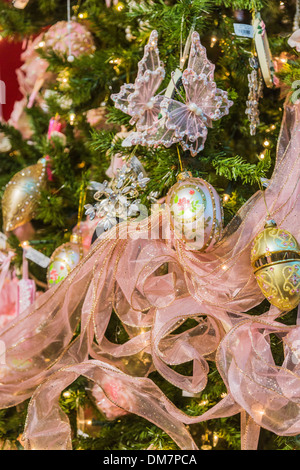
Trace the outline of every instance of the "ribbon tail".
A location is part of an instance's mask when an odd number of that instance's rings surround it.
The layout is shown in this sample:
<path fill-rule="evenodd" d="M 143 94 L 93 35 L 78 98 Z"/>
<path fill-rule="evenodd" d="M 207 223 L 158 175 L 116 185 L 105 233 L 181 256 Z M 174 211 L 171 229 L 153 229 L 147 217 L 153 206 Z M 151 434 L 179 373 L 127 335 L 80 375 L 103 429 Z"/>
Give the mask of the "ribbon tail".
<path fill-rule="evenodd" d="M 244 409 L 241 413 L 241 450 L 257 450 L 260 432 L 260 427 Z"/>

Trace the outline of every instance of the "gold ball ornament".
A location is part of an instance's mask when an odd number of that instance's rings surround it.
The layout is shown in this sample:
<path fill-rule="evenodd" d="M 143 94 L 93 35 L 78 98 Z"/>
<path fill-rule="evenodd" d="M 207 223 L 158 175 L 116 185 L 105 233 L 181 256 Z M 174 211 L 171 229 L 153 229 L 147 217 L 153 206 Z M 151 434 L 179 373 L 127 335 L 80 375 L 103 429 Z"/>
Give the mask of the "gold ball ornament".
<path fill-rule="evenodd" d="M 290 310 L 296 307 L 300 301 L 300 247 L 294 236 L 286 230 L 278 228 L 274 220 L 268 220 L 263 231 L 258 234 L 254 240 L 251 252 L 251 262 L 257 282 L 261 290 L 270 303 L 282 310 Z"/>
<path fill-rule="evenodd" d="M 200 178 L 193 178 L 189 172 L 184 172 L 179 174 L 178 181 L 169 191 L 167 195 L 166 202 L 170 216 L 170 223 L 176 237 L 182 240 L 187 249 L 203 251 L 210 251 L 217 242 L 221 238 L 223 225 L 223 211 L 219 195 L 213 187 L 206 181 Z"/>
<path fill-rule="evenodd" d="M 50 261 L 47 272 L 47 278 L 48 288 L 58 284 L 64 279 L 65 279 L 75 266 L 77 265 L 84 254 L 82 243 L 82 239 L 80 235 L 74 234 L 70 237 L 70 241 L 62 245 L 55 250 L 51 256 Z"/>
<path fill-rule="evenodd" d="M 45 187 L 47 179 L 46 172 L 46 164 L 39 162 L 36 164 L 28 167 L 16 173 L 6 186 L 2 200 L 3 223 L 4 231 L 9 232 L 26 223 L 34 218 L 39 202 L 40 191 Z"/>

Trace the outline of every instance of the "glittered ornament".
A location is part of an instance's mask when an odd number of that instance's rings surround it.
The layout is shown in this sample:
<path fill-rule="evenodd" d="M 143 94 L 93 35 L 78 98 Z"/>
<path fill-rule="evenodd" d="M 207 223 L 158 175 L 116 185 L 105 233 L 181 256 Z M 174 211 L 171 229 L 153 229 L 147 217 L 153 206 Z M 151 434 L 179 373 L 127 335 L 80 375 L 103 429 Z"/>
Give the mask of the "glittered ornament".
<path fill-rule="evenodd" d="M 9 152 L 11 149 L 12 148 L 11 143 L 8 137 L 2 132 L 0 134 L 0 153 Z"/>
<path fill-rule="evenodd" d="M 51 257 L 47 272 L 47 278 L 48 286 L 50 287 L 59 283 L 66 278 L 73 268 L 77 265 L 84 254 L 81 237 L 77 234 L 73 234 L 70 239 L 70 241 L 62 245 L 55 250 Z"/>
<path fill-rule="evenodd" d="M 44 43 L 43 48 L 46 50 L 52 49 L 57 53 L 68 54 L 68 61 L 71 62 L 76 58 L 83 54 L 91 54 L 95 52 L 96 48 L 91 34 L 85 26 L 72 20 L 69 24 L 67 21 L 59 21 L 49 28 L 49 29 L 45 34 L 43 39 Z M 69 53 L 69 42 L 71 45 L 72 54 Z"/>
<path fill-rule="evenodd" d="M 188 249 L 205 251 L 209 251 L 220 238 L 222 233 L 223 221 L 223 213 L 220 199 L 215 189 L 211 185 L 201 178 L 193 178 L 189 172 L 179 174 L 178 181 L 170 190 L 165 200 L 170 212 L 170 220 L 171 226 L 174 230 L 175 236 L 183 241 Z"/>
<path fill-rule="evenodd" d="M 36 164 L 28 167 L 15 174 L 14 176 L 6 186 L 2 200 L 3 224 L 4 230 L 7 232 L 14 230 L 18 227 L 28 222 L 34 218 L 39 202 L 40 191 L 45 187 L 47 179 L 46 172 L 46 167 L 44 163 L 40 162 Z"/>
<path fill-rule="evenodd" d="M 258 234 L 254 240 L 251 252 L 251 261 L 256 279 L 261 290 L 270 303 L 282 310 L 290 310 L 296 307 L 300 301 L 300 247 L 297 241 L 291 233 L 286 230 L 278 228 L 274 220 L 268 220 L 263 231 Z"/>
<path fill-rule="evenodd" d="M 35 235 L 35 230 L 31 222 L 26 222 L 26 223 L 18 227 L 12 231 L 15 236 L 17 237 L 20 242 L 28 241 L 34 239 Z"/>
<path fill-rule="evenodd" d="M 24 9 L 27 5 L 29 1 L 30 0 L 13 0 L 13 2 L 12 3 L 15 8 L 20 9 Z"/>

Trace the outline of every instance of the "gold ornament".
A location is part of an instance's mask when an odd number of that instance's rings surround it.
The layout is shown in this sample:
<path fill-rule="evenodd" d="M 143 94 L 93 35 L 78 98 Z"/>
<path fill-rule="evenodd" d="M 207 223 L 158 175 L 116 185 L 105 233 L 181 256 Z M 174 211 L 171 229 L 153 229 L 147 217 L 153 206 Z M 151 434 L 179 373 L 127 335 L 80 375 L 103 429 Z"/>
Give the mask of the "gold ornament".
<path fill-rule="evenodd" d="M 39 162 L 36 164 L 28 167 L 16 173 L 6 186 L 2 200 L 2 207 L 4 231 L 9 232 L 24 224 L 34 218 L 39 201 L 40 190 L 45 187 L 46 181 L 46 167 L 44 163 Z"/>
<path fill-rule="evenodd" d="M 80 235 L 74 234 L 70 237 L 70 241 L 62 245 L 55 250 L 51 256 L 49 266 L 48 265 L 47 278 L 48 286 L 50 287 L 59 283 L 65 278 L 66 278 L 73 268 L 77 265 L 84 254 L 82 244 L 82 239 Z"/>
<path fill-rule="evenodd" d="M 268 220 L 263 231 L 259 233 L 254 240 L 251 252 L 251 263 L 259 286 L 261 290 L 270 303 L 282 310 L 290 310 L 296 307 L 300 301 L 300 247 L 297 241 L 291 233 L 286 230 L 278 228 L 274 220 Z"/>

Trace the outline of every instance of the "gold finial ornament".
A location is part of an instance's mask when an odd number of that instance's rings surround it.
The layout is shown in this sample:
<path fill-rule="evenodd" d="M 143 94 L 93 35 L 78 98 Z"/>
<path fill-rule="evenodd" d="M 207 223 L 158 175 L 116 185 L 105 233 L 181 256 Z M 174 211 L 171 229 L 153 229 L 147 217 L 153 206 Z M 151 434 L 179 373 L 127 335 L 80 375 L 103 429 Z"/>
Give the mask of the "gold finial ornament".
<path fill-rule="evenodd" d="M 4 230 L 7 232 L 11 231 L 24 224 L 34 218 L 37 207 L 39 203 L 40 191 L 45 187 L 47 179 L 46 172 L 46 164 L 39 162 L 36 164 L 28 167 L 16 173 L 6 186 L 3 196 L 2 201 L 3 222 Z"/>
<path fill-rule="evenodd" d="M 282 310 L 290 310 L 296 307 L 300 301 L 300 247 L 294 236 L 286 230 L 277 227 L 276 222 L 271 219 L 266 222 L 264 230 L 257 235 L 253 242 L 251 253 L 251 262 L 257 282 L 261 290 L 270 303 Z"/>

